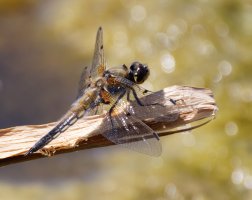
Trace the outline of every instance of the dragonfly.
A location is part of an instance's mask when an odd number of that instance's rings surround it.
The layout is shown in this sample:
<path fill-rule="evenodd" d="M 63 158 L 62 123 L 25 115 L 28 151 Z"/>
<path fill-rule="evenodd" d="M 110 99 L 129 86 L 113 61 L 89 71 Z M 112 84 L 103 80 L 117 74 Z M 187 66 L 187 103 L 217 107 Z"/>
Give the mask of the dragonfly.
<path fill-rule="evenodd" d="M 160 143 L 158 134 L 134 115 L 134 107 L 130 106 L 130 102 L 135 101 L 138 106 L 145 106 L 145 109 L 152 105 L 145 105 L 140 98 L 152 92 L 138 85 L 142 83 L 148 78 L 150 71 L 147 65 L 137 61 L 133 62 L 129 68 L 124 64 L 118 67 L 113 67 L 108 69 L 104 56 L 103 33 L 102 27 L 99 27 L 97 32 L 94 53 L 92 63 L 90 66 L 84 68 L 80 80 L 77 98 L 63 117 L 59 121 L 55 127 L 40 139 L 29 149 L 25 155 L 29 155 L 41 149 L 62 133 L 77 122 L 81 118 L 99 113 L 103 106 L 107 107 L 107 112 L 105 116 L 104 125 L 106 130 L 103 134 L 103 136 L 114 143 L 138 152 L 154 156 L 158 156 L 162 153 L 162 148 Z"/>

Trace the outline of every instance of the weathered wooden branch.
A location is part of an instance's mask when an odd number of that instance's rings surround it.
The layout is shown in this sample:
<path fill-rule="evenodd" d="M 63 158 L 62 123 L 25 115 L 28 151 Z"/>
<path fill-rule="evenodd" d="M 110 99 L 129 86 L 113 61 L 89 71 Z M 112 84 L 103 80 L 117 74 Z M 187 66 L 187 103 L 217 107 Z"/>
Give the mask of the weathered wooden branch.
<path fill-rule="evenodd" d="M 112 145 L 113 143 L 104 138 L 101 134 L 105 131 L 103 124 L 104 115 L 91 116 L 84 120 L 80 120 L 57 138 L 47 145 L 41 150 L 30 156 L 24 156 L 24 154 L 35 142 L 51 130 L 56 123 L 52 123 L 40 125 L 32 125 L 12 127 L 0 130 L 0 166 L 2 166 L 10 164 L 43 157 L 50 155 L 70 152 L 79 150 Z M 156 92 L 141 99 L 144 103 L 149 104 L 157 103 L 163 106 L 149 106 L 149 110 L 144 107 L 138 106 L 135 107 L 136 113 L 136 117 L 140 119 L 154 130 L 159 133 L 159 136 L 163 136 L 183 131 L 186 129 L 173 130 L 176 128 L 198 121 L 198 125 L 187 128 L 188 129 L 192 129 L 202 125 L 209 121 L 202 122 L 202 119 L 212 119 L 218 109 L 215 103 L 212 92 L 207 89 L 182 86 L 172 86 L 160 91 Z M 176 106 L 171 103 L 170 98 L 177 101 Z"/>

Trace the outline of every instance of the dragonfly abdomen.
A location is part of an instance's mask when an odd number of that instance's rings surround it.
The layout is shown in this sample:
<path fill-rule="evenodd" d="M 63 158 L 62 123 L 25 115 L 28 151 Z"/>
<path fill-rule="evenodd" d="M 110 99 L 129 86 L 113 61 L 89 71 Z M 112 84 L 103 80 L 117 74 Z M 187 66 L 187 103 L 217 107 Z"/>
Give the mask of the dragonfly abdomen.
<path fill-rule="evenodd" d="M 58 124 L 58 125 L 53 128 L 49 133 L 44 136 L 31 148 L 30 149 L 25 155 L 29 155 L 38 150 L 42 148 L 49 143 L 63 132 L 65 131 L 77 121 L 80 117 L 80 114 L 82 113 L 67 113 L 61 120 Z"/>

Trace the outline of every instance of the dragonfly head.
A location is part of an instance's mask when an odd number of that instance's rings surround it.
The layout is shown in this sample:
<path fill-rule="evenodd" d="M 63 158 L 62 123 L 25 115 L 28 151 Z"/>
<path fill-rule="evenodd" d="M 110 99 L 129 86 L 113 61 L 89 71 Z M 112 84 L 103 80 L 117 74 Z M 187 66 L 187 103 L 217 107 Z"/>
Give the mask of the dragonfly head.
<path fill-rule="evenodd" d="M 140 84 L 144 82 L 148 77 L 150 73 L 148 66 L 146 65 L 136 61 L 137 62 L 133 62 L 130 67 L 129 75 L 128 75 L 130 80 L 135 83 Z"/>

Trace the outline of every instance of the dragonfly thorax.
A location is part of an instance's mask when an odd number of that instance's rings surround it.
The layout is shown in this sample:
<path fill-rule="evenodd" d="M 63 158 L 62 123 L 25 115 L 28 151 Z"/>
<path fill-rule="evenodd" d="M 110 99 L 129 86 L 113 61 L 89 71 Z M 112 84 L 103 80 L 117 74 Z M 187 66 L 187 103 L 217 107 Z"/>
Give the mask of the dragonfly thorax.
<path fill-rule="evenodd" d="M 95 81 L 95 85 L 94 83 L 95 87 L 102 88 L 105 84 L 105 82 L 103 78 L 101 77 L 97 78 Z"/>

